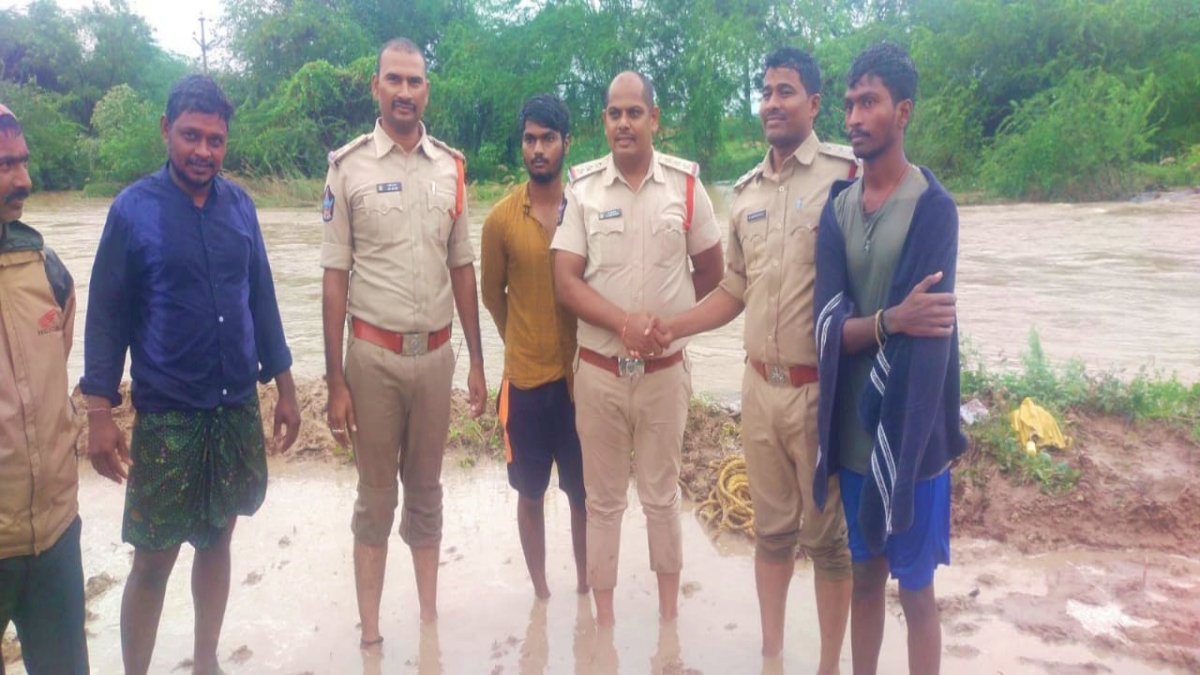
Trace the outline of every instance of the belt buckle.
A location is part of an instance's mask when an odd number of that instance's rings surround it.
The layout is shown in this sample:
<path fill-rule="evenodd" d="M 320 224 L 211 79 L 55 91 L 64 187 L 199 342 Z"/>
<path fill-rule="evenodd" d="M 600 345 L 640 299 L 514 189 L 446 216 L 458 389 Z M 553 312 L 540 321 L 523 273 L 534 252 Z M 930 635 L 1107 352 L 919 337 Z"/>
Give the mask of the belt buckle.
<path fill-rule="evenodd" d="M 618 357 L 618 377 L 630 377 L 636 375 L 645 375 L 645 360 L 637 358 Z"/>
<path fill-rule="evenodd" d="M 774 364 L 766 364 L 768 380 L 772 385 L 779 386 L 791 386 L 790 372 L 786 367 Z"/>
<path fill-rule="evenodd" d="M 428 345 L 428 334 L 424 333 L 402 333 L 401 355 L 408 356 L 418 356 L 426 353 Z"/>

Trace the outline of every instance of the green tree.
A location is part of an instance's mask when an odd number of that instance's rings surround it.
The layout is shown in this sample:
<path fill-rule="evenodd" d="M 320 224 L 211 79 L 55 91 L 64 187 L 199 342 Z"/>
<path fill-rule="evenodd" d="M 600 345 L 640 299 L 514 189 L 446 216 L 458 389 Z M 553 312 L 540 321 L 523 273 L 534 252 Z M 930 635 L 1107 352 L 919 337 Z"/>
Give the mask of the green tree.
<path fill-rule="evenodd" d="M 61 107 L 66 99 L 62 95 L 46 91 L 33 84 L 20 85 L 0 80 L 0 98 L 20 120 L 31 156 L 29 170 L 35 190 L 62 190 L 79 188 L 84 184 L 86 164 L 82 150 L 82 128 L 61 111 Z"/>
<path fill-rule="evenodd" d="M 92 177 L 95 181 L 114 184 L 119 187 L 133 182 L 142 176 L 155 170 L 164 160 L 165 152 L 160 130 L 161 107 L 145 100 L 129 84 L 120 84 L 108 91 L 96 105 L 91 124 L 97 133 L 92 170 Z"/>

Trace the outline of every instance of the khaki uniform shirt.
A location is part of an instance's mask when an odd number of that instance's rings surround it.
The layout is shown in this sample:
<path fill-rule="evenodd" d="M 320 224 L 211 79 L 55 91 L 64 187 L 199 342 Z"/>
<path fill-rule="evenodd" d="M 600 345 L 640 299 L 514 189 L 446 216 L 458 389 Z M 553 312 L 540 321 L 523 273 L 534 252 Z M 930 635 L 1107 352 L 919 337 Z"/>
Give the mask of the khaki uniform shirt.
<path fill-rule="evenodd" d="M 584 280 L 610 302 L 630 313 L 650 312 L 667 318 L 691 308 L 696 302 L 689 257 L 703 252 L 720 243 L 720 232 L 715 219 L 712 203 L 698 178 L 698 164 L 655 152 L 652 158 L 650 171 L 636 192 L 620 174 L 610 155 L 571 169 L 572 183 L 567 192 L 567 205 L 551 248 L 580 255 L 586 259 Z M 626 354 L 619 335 L 579 320 L 578 344 L 610 358 Z M 695 179 L 692 220 L 686 231 L 684 224 L 687 211 L 687 184 L 689 174 Z M 663 355 L 669 355 L 682 349 L 686 341 L 677 339 Z"/>
<path fill-rule="evenodd" d="M 777 174 L 772 170 L 770 150 L 763 161 L 735 183 L 726 260 L 726 271 L 720 287 L 745 305 L 744 347 L 748 357 L 769 364 L 817 366 L 817 355 L 813 333 L 813 300 L 817 227 L 833 181 L 848 178 L 856 164 L 851 148 L 821 143 L 813 132 L 792 156 L 786 158 Z"/>
<path fill-rule="evenodd" d="M 484 221 L 481 249 L 481 291 L 483 303 L 493 317 L 505 346 L 504 376 L 512 385 L 522 389 L 530 389 L 565 378 L 571 379 L 576 343 L 576 318 L 555 301 L 551 264 L 550 241 L 545 228 L 532 214 L 527 181 L 496 204 Z"/>
<path fill-rule="evenodd" d="M 453 298 L 449 270 L 474 263 L 464 194 L 462 213 L 455 213 L 459 197 L 457 160 L 461 154 L 422 131 L 421 143 L 407 153 L 384 132 L 378 121 L 374 130 L 331 154 L 323 203 L 324 232 L 320 260 L 323 268 L 351 271 L 348 313 L 377 327 L 396 332 L 434 332 L 448 325 L 453 319 Z"/>
<path fill-rule="evenodd" d="M 67 353 L 70 349 L 75 315 L 75 297 L 72 291 L 61 309 L 49 280 L 41 236 L 23 224 L 11 223 L 3 226 L 0 241 L 0 559 L 40 554 L 54 545 L 78 513 L 76 438 L 68 392 Z"/>

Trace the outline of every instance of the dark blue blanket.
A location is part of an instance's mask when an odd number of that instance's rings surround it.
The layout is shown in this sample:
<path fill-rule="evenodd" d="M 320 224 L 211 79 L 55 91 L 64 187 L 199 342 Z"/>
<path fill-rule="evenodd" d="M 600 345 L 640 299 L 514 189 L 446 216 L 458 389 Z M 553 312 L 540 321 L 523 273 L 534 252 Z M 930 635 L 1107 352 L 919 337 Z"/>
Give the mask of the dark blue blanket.
<path fill-rule="evenodd" d="M 874 357 L 870 383 L 858 405 L 859 419 L 875 440 L 871 461 L 871 471 L 860 501 L 859 524 L 867 545 L 874 553 L 883 554 L 888 535 L 907 530 L 912 522 L 914 484 L 936 476 L 967 448 L 960 426 L 960 379 L 957 323 L 952 336 L 945 338 L 916 338 L 895 334 Z M 834 198 L 853 182 L 841 181 L 834 184 L 819 224 L 814 308 L 820 382 L 818 463 L 813 487 L 816 504 L 825 509 L 828 476 L 839 469 L 840 441 L 834 412 L 839 367 L 843 362 L 842 333 L 845 321 L 857 315 L 851 297 L 844 236 L 834 211 Z M 888 292 L 887 307 L 898 306 L 921 279 L 940 270 L 944 276 L 929 292 L 954 292 L 958 235 L 957 208 L 951 196 L 928 169 L 920 169 L 930 185 L 920 198 Z"/>

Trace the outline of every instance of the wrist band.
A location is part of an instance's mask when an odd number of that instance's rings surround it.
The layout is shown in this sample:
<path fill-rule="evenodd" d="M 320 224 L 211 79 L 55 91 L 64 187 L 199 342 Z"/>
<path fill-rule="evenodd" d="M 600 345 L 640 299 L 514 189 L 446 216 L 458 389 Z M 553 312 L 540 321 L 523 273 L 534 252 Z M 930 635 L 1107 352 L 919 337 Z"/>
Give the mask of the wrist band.
<path fill-rule="evenodd" d="M 881 330 L 882 310 L 878 310 L 875 315 L 875 321 L 874 325 L 875 333 L 875 338 L 880 351 L 884 350 L 884 340 L 881 334 Z"/>

